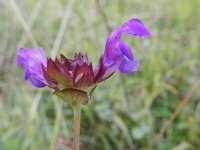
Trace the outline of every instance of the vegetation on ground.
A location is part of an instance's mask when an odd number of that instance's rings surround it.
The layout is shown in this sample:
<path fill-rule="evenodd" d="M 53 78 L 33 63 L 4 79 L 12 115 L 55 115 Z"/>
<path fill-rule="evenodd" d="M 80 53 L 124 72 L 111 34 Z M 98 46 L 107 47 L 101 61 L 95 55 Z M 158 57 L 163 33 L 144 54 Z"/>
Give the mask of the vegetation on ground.
<path fill-rule="evenodd" d="M 127 75 L 122 75 L 118 72 L 107 81 L 98 85 L 89 104 L 82 107 L 81 130 L 80 144 L 82 150 L 142 150 L 151 149 L 151 145 L 156 150 L 200 150 L 200 91 L 199 87 L 200 69 L 200 18 L 200 0 L 183 0 L 179 1 L 169 0 L 108 0 L 86 0 L 82 1 L 76 0 L 0 0 L 0 11 L 0 150 L 45 150 L 55 148 L 66 149 L 59 141 L 70 143 L 72 136 L 73 113 L 68 104 L 64 103 L 55 96 L 51 96 L 52 91 L 47 88 L 37 90 L 23 79 L 23 68 L 16 66 L 16 56 L 19 47 L 34 47 L 39 46 L 44 47 L 46 54 L 51 55 L 62 53 L 68 57 L 72 57 L 77 51 L 86 51 L 90 59 L 97 64 L 99 58 L 103 53 L 105 42 L 110 30 L 123 23 L 132 17 L 138 17 L 152 30 L 152 36 L 148 38 L 134 38 L 130 36 L 123 36 L 123 38 L 131 47 L 135 57 L 140 60 L 140 66 L 138 71 Z M 166 128 L 159 138 L 156 136 L 169 118 L 180 107 L 179 112 Z M 186 103 L 181 107 L 182 101 L 194 85 L 196 85 L 195 91 L 190 95 Z"/>

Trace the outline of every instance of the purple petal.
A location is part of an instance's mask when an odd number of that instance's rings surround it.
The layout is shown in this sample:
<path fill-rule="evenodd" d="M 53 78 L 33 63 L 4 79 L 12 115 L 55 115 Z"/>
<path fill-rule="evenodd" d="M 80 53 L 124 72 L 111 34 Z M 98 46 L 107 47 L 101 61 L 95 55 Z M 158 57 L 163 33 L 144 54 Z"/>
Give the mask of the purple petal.
<path fill-rule="evenodd" d="M 43 48 L 39 48 L 41 47 L 35 49 L 29 48 L 20 48 L 18 53 L 17 56 L 17 65 L 19 65 L 24 64 L 25 68 L 24 69 L 24 76 L 25 80 L 29 80 L 34 86 L 39 87 L 44 87 L 46 82 L 42 74 L 41 64 L 43 64 L 45 67 L 47 64 L 47 59 L 45 54 L 44 53 Z"/>
<path fill-rule="evenodd" d="M 28 79 L 32 85 L 38 87 L 38 88 L 42 88 L 42 87 L 46 86 L 46 84 L 42 82 L 41 83 L 41 79 L 39 79 L 35 76 L 30 76 L 30 78 Z"/>
<path fill-rule="evenodd" d="M 139 36 L 151 36 L 151 33 L 149 29 L 144 25 L 142 21 L 137 18 L 133 18 L 131 19 L 126 23 L 122 26 L 123 30 L 122 33 L 131 34 Z"/>
<path fill-rule="evenodd" d="M 128 47 L 126 43 L 125 43 L 121 40 L 120 39 L 119 44 L 120 49 L 125 56 L 132 60 L 134 59 L 133 55 L 130 48 Z"/>
<path fill-rule="evenodd" d="M 127 73 L 137 71 L 137 69 L 139 65 L 139 61 L 137 60 L 129 60 L 128 58 L 124 57 L 119 67 L 119 70 L 123 73 Z"/>

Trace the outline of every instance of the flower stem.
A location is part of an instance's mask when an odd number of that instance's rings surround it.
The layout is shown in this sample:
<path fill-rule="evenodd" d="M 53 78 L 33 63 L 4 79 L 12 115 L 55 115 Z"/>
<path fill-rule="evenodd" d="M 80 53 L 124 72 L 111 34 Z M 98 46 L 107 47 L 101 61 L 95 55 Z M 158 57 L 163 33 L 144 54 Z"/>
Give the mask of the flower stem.
<path fill-rule="evenodd" d="M 73 104 L 74 120 L 74 126 L 73 141 L 73 150 L 79 150 L 79 144 L 80 128 L 81 112 L 81 103 L 79 102 L 77 102 Z"/>

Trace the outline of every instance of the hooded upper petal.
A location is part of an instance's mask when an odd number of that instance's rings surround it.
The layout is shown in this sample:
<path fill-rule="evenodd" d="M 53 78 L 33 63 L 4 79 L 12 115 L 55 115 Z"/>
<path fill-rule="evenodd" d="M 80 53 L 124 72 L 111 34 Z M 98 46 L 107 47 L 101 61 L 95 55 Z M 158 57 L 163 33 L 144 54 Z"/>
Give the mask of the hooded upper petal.
<path fill-rule="evenodd" d="M 17 65 L 18 65 L 24 64 L 24 76 L 25 80 L 27 80 L 31 82 L 31 84 L 39 88 L 42 87 L 44 87 L 46 84 L 46 82 L 42 74 L 41 64 L 45 66 L 47 65 L 46 55 L 44 53 L 43 48 L 39 48 L 41 47 L 37 48 L 34 48 L 36 49 L 30 48 L 20 48 L 18 53 L 17 56 Z"/>
<path fill-rule="evenodd" d="M 133 18 L 131 19 L 123 25 L 122 26 L 122 33 L 128 34 L 132 34 L 138 36 L 151 36 L 151 32 L 150 31 L 144 24 L 140 19 L 136 18 Z"/>
<path fill-rule="evenodd" d="M 136 71 L 139 63 L 135 60 L 130 48 L 128 46 L 121 38 L 121 35 L 124 34 L 131 34 L 137 36 L 150 36 L 151 34 L 150 30 L 146 27 L 142 21 L 137 18 L 133 18 L 131 19 L 121 26 L 118 27 L 111 32 L 106 42 L 103 58 L 103 62 L 107 73 L 106 77 L 112 74 L 118 69 L 122 72 L 125 73 Z"/>

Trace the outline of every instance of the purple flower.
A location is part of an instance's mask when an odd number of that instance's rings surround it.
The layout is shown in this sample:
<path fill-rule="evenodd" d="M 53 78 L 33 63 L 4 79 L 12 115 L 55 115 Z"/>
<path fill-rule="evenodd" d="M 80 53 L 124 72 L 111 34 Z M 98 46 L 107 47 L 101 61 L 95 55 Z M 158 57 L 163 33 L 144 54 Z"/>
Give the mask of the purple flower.
<path fill-rule="evenodd" d="M 121 34 L 132 34 L 136 36 L 150 36 L 151 34 L 147 27 L 138 19 L 134 18 L 131 19 L 123 25 L 118 27 L 111 32 L 108 38 L 105 46 L 105 50 L 103 56 L 101 57 L 97 66 L 93 68 L 93 64 L 89 60 L 86 53 L 82 52 L 75 54 L 74 59 L 69 59 L 61 54 L 60 57 L 54 60 L 46 57 L 42 48 L 31 49 L 29 48 L 20 48 L 19 52 L 17 56 L 17 65 L 24 64 L 25 68 L 24 75 L 25 79 L 31 82 L 35 86 L 39 88 L 46 86 L 55 90 L 54 94 L 58 95 L 60 97 L 65 100 L 67 99 L 73 101 L 79 99 L 83 105 L 87 103 L 93 91 L 98 83 L 103 81 L 109 78 L 118 68 L 122 73 L 126 73 L 136 71 L 139 63 L 137 59 L 136 61 L 130 49 L 124 42 L 121 38 Z"/>
<path fill-rule="evenodd" d="M 43 64 L 45 67 L 47 63 L 47 59 L 44 53 L 43 48 L 39 48 L 41 47 L 33 49 L 31 48 L 20 48 L 17 57 L 17 65 L 25 64 L 24 65 L 24 76 L 25 80 L 27 80 L 33 85 L 39 88 L 44 87 L 46 84 L 46 82 L 42 74 L 41 64 Z"/>
<path fill-rule="evenodd" d="M 115 72 L 116 69 L 118 69 L 123 73 L 127 73 L 131 72 L 136 71 L 139 64 L 139 60 L 135 60 L 130 48 L 129 48 L 123 40 L 121 40 L 121 35 L 124 34 L 132 34 L 136 36 L 150 36 L 151 34 L 150 30 L 144 25 L 142 21 L 136 18 L 133 18 L 121 26 L 118 27 L 111 32 L 108 38 L 106 43 L 103 57 L 103 61 L 106 72 L 107 73 L 103 76 L 106 77 Z"/>

